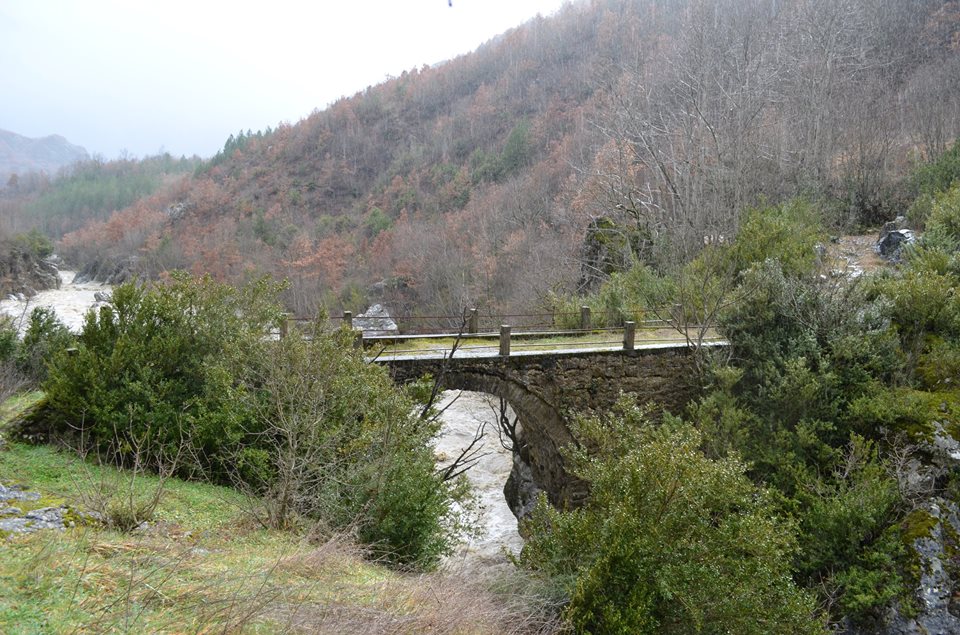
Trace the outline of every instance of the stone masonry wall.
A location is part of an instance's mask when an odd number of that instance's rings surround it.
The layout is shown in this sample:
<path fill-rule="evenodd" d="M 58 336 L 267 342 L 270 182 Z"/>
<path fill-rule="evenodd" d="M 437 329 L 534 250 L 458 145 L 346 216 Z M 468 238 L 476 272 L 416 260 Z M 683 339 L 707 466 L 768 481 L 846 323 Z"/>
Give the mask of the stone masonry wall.
<path fill-rule="evenodd" d="M 519 416 L 527 449 L 523 458 L 530 466 L 534 479 L 556 506 L 575 504 L 586 494 L 584 484 L 569 476 L 559 449 L 573 442 L 567 421 L 577 412 L 609 409 L 623 393 L 634 393 L 640 403 L 653 402 L 664 410 L 679 413 L 685 404 L 695 396 L 694 369 L 688 348 L 676 347 L 631 351 L 614 351 L 479 358 L 454 358 L 446 363 L 445 371 L 441 360 L 422 360 L 386 361 L 398 383 L 410 382 L 426 373 L 443 377 L 443 388 L 484 392 L 505 398 Z"/>

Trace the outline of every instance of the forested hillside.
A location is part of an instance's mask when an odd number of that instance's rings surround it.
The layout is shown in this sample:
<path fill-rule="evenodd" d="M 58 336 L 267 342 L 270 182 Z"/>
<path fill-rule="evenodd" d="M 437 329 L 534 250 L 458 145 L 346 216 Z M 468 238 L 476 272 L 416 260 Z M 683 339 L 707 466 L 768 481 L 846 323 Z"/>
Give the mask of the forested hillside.
<path fill-rule="evenodd" d="M 136 255 L 145 276 L 180 267 L 234 281 L 262 271 L 292 281 L 285 301 L 297 314 L 311 314 L 321 302 L 331 309 L 360 308 L 367 300 L 384 299 L 397 312 L 454 313 L 467 304 L 499 311 L 542 304 L 547 293 L 594 285 L 635 257 L 662 269 L 692 256 L 708 237 L 733 236 L 745 207 L 802 195 L 813 201 L 835 231 L 891 219 L 914 194 L 904 177 L 917 162 L 941 154 L 960 130 L 960 3 L 937 0 L 720 0 L 596 0 L 571 4 L 554 17 L 536 19 L 485 44 L 474 53 L 431 67 L 413 70 L 276 130 L 240 133 L 194 175 L 63 237 L 62 252 L 82 264 L 101 258 Z"/>
<path fill-rule="evenodd" d="M 9 235 L 37 229 L 54 239 L 59 239 L 65 234 L 94 222 L 106 220 L 115 212 L 125 208 L 192 173 L 200 163 L 199 159 L 174 158 L 168 154 L 138 159 L 129 158 L 106 161 L 99 158 L 78 161 L 55 175 L 33 172 L 17 178 L 12 186 L 0 193 L 0 233 Z"/>

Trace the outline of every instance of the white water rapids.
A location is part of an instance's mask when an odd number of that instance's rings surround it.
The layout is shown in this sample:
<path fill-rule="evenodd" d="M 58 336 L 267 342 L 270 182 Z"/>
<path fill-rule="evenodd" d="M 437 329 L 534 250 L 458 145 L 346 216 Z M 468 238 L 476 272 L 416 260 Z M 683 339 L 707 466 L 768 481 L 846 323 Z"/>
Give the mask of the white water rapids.
<path fill-rule="evenodd" d="M 86 313 L 96 302 L 94 295 L 98 292 L 110 293 L 110 286 L 94 282 L 74 284 L 75 271 L 60 271 L 61 285 L 60 289 L 52 289 L 39 292 L 36 296 L 23 300 L 7 298 L 0 301 L 0 312 L 13 317 L 21 331 L 26 328 L 32 310 L 36 307 L 52 308 L 60 320 L 71 330 L 77 333 L 81 329 Z"/>
<path fill-rule="evenodd" d="M 501 446 L 497 432 L 497 402 L 489 395 L 474 392 L 446 391 L 438 407 L 446 408 L 441 417 L 442 427 L 436 450 L 440 462 L 452 460 L 472 441 L 480 426 L 484 426 L 485 433 L 481 443 L 478 462 L 466 473 L 479 504 L 479 535 L 459 547 L 454 555 L 447 558 L 446 567 L 498 566 L 507 562 L 504 550 L 517 554 L 523 543 L 518 532 L 517 522 L 506 503 L 502 490 L 512 467 L 512 454 Z M 14 317 L 21 329 L 25 328 L 31 311 L 38 306 L 52 308 L 63 323 L 75 333 L 81 329 L 86 312 L 96 304 L 95 293 L 100 292 L 109 293 L 111 286 L 93 282 L 74 284 L 75 272 L 61 271 L 61 288 L 43 291 L 28 300 L 6 299 L 0 301 L 0 312 Z"/>
<path fill-rule="evenodd" d="M 438 406 L 445 409 L 441 417 L 442 426 L 436 449 L 441 464 L 454 460 L 474 439 L 479 427 L 483 427 L 484 434 L 479 444 L 479 460 L 465 473 L 479 502 L 479 535 L 458 548 L 455 554 L 446 559 L 447 568 L 469 568 L 499 566 L 507 563 L 505 551 L 517 554 L 524 543 L 518 532 L 517 521 L 507 504 L 502 491 L 512 468 L 512 453 L 502 447 L 498 434 L 498 401 L 492 396 L 482 393 L 463 391 L 445 391 Z"/>

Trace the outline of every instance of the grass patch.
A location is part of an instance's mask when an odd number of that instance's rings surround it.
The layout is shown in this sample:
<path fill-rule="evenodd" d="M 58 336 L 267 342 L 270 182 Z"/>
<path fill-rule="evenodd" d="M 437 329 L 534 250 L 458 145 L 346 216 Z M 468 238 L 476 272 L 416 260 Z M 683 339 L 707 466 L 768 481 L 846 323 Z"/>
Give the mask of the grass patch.
<path fill-rule="evenodd" d="M 40 391 L 33 391 L 15 395 L 0 404 L 0 430 L 27 410 L 40 402 L 44 398 L 44 393 Z"/>
<path fill-rule="evenodd" d="M 543 596 L 531 596 L 532 582 L 515 577 L 497 592 L 472 578 L 442 574 L 417 575 L 400 573 L 365 559 L 348 538 L 324 540 L 290 531 L 264 530 L 251 523 L 243 513 L 245 499 L 233 489 L 171 478 L 164 483 L 163 496 L 148 529 L 124 533 L 85 523 L 66 530 L 0 537 L 0 634 L 133 632 L 154 633 L 542 633 L 557 632 L 556 611 Z M 84 463 L 70 452 L 13 442 L 0 452 L 0 483 L 16 483 L 43 496 L 30 506 L 70 505 L 81 509 L 86 489 L 104 482 L 130 483 L 145 494 L 156 488 L 158 477 L 139 473 L 133 481 L 125 471 Z M 20 406 L 2 404 L 14 411 Z"/>

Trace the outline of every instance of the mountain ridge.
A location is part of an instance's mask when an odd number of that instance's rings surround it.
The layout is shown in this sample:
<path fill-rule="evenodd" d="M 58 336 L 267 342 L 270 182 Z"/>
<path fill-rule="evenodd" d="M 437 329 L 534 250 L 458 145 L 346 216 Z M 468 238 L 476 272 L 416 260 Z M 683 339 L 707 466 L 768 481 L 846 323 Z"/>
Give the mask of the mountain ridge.
<path fill-rule="evenodd" d="M 0 129 L 0 187 L 8 185 L 13 175 L 21 176 L 30 172 L 43 172 L 53 175 L 61 169 L 77 162 L 89 159 L 90 155 L 85 148 L 71 143 L 62 135 L 54 134 L 38 138 L 30 138 L 11 131 Z"/>

